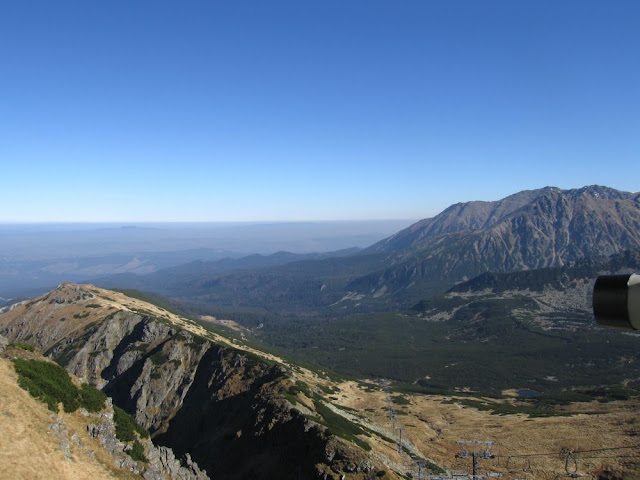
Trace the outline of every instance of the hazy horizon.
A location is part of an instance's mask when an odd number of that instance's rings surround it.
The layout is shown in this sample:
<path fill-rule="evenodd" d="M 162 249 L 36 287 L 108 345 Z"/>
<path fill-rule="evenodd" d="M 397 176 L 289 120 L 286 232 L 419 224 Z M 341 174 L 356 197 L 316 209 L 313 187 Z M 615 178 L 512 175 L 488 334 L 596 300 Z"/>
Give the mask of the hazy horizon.
<path fill-rule="evenodd" d="M 333 223 L 338 224 L 361 223 L 410 222 L 415 222 L 421 220 L 421 218 L 410 219 L 406 218 L 368 219 L 363 218 L 361 219 L 351 219 L 333 220 L 329 219 L 305 220 L 279 220 L 243 221 L 245 220 L 227 221 L 103 221 L 35 221 L 13 222 L 4 222 L 0 221 L 0 226 L 66 226 L 70 227 L 81 226 L 105 226 L 113 228 L 151 228 L 173 226 L 178 227 L 191 226 L 195 227 L 218 226 L 266 225 L 281 225 L 294 224 L 298 225 L 307 224 L 311 225 Z"/>
<path fill-rule="evenodd" d="M 165 268 L 197 261 L 215 261 L 227 258 L 239 258 L 254 254 L 269 255 L 283 251 L 301 255 L 305 254 L 334 252 L 352 248 L 364 248 L 412 224 L 412 220 L 392 220 L 388 221 L 371 221 L 256 223 L 154 223 L 133 227 L 129 224 L 94 223 L 58 224 L 0 224 L 0 297 L 9 298 L 18 295 L 32 295 L 53 287 L 63 281 L 84 281 L 118 273 L 146 274 Z"/>

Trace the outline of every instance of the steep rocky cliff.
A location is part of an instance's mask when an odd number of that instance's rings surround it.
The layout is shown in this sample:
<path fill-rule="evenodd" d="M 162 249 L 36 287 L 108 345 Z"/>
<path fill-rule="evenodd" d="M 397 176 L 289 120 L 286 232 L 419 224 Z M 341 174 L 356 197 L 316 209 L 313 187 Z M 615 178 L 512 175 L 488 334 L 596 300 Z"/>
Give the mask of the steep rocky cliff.
<path fill-rule="evenodd" d="M 30 342 L 79 378 L 100 388 L 151 432 L 153 440 L 158 445 L 170 448 L 177 458 L 189 456 L 212 478 L 366 478 L 371 475 L 395 477 L 359 447 L 332 434 L 329 423 L 312 406 L 294 405 L 287 396 L 293 384 L 288 369 L 253 352 L 236 348 L 196 324 L 158 308 L 115 293 L 88 286 L 64 284 L 49 294 L 20 306 L 0 316 L 0 331 L 13 342 Z"/>
<path fill-rule="evenodd" d="M 53 413 L 46 403 L 32 396 L 38 394 L 23 382 L 24 370 L 19 376 L 14 369 L 14 362 L 19 361 L 47 365 L 48 361 L 36 352 L 31 352 L 26 344 L 10 345 L 0 352 L 0 370 L 2 378 L 0 385 L 0 403 L 4 420 L 0 424 L 0 437 L 11 441 L 6 444 L 1 441 L 3 454 L 0 463 L 0 478 L 24 479 L 41 478 L 61 479 L 72 478 L 119 479 L 128 480 L 143 478 L 147 480 L 209 480 L 208 476 L 185 454 L 183 462 L 177 461 L 170 448 L 156 446 L 150 439 L 138 437 L 136 441 L 141 448 L 140 459 L 131 454 L 134 441 L 121 441 L 111 399 L 107 398 L 100 411 L 90 412 L 83 407 L 72 412 L 65 408 Z M 45 451 L 46 455 L 36 455 L 36 461 L 26 453 Z M 71 379 L 74 384 L 78 379 Z"/>

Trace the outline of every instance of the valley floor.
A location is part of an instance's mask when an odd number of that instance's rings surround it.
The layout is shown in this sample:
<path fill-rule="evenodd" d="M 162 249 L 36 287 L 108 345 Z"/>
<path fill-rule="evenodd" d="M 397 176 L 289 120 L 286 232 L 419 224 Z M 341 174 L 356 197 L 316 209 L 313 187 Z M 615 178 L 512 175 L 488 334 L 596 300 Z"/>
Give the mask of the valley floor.
<path fill-rule="evenodd" d="M 528 478 L 548 480 L 574 473 L 597 479 L 597 474 L 609 471 L 618 475 L 604 478 L 637 479 L 640 471 L 640 401 L 614 402 L 603 404 L 597 402 L 577 404 L 559 408 L 558 413 L 565 411 L 567 415 L 533 418 L 523 414 L 509 415 L 498 415 L 463 405 L 450 397 L 390 394 L 396 411 L 396 430 L 394 436 L 389 415 L 389 395 L 382 391 L 368 391 L 355 381 L 341 384 L 340 392 L 334 396 L 336 403 L 356 412 L 374 429 L 376 425 L 385 427 L 387 435 L 397 442 L 400 425 L 404 428 L 403 446 L 420 453 L 453 473 L 471 473 L 472 458 L 455 458 L 462 448 L 458 441 L 494 442 L 489 449 L 496 458 L 479 460 L 480 474 L 501 473 L 505 479 Z M 407 455 L 400 456 L 392 452 L 394 445 L 387 445 L 387 453 L 399 463 L 404 463 L 407 469 L 413 468 Z M 484 448 L 483 444 L 475 445 L 465 444 L 464 450 L 481 452 Z"/>

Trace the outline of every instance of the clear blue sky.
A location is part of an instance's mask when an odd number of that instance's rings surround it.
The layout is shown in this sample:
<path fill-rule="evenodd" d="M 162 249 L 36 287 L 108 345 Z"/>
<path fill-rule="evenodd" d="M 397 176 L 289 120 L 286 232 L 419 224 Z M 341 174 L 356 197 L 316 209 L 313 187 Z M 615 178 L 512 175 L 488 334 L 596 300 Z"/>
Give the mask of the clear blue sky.
<path fill-rule="evenodd" d="M 596 183 L 634 192 L 640 187 L 640 1 L 389 0 L 255 1 L 28 1 L 0 2 L 0 222 L 77 221 L 219 221 L 417 218 L 432 216 L 453 202 L 473 200 L 494 200 L 515 192 L 550 185 L 568 189 Z"/>

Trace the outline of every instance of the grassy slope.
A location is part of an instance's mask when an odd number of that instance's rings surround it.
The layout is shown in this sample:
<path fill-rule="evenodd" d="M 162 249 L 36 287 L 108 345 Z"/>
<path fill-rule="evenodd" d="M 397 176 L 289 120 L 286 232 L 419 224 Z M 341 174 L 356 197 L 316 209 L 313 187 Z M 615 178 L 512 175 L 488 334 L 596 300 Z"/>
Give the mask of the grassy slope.
<path fill-rule="evenodd" d="M 66 479 L 71 480 L 128 479 L 141 478 L 127 472 L 121 472 L 106 466 L 108 460 L 95 439 L 90 439 L 86 434 L 86 419 L 78 414 L 60 414 L 70 432 L 77 432 L 82 442 L 97 453 L 95 459 L 71 443 L 71 450 L 74 460 L 73 462 L 66 459 L 60 446 L 60 440 L 50 429 L 51 413 L 45 404 L 35 399 L 18 386 L 16 374 L 10 361 L 4 358 L 0 358 L 0 436 L 0 478 L 23 479 L 33 480 Z M 108 464 L 112 465 L 112 458 Z"/>

